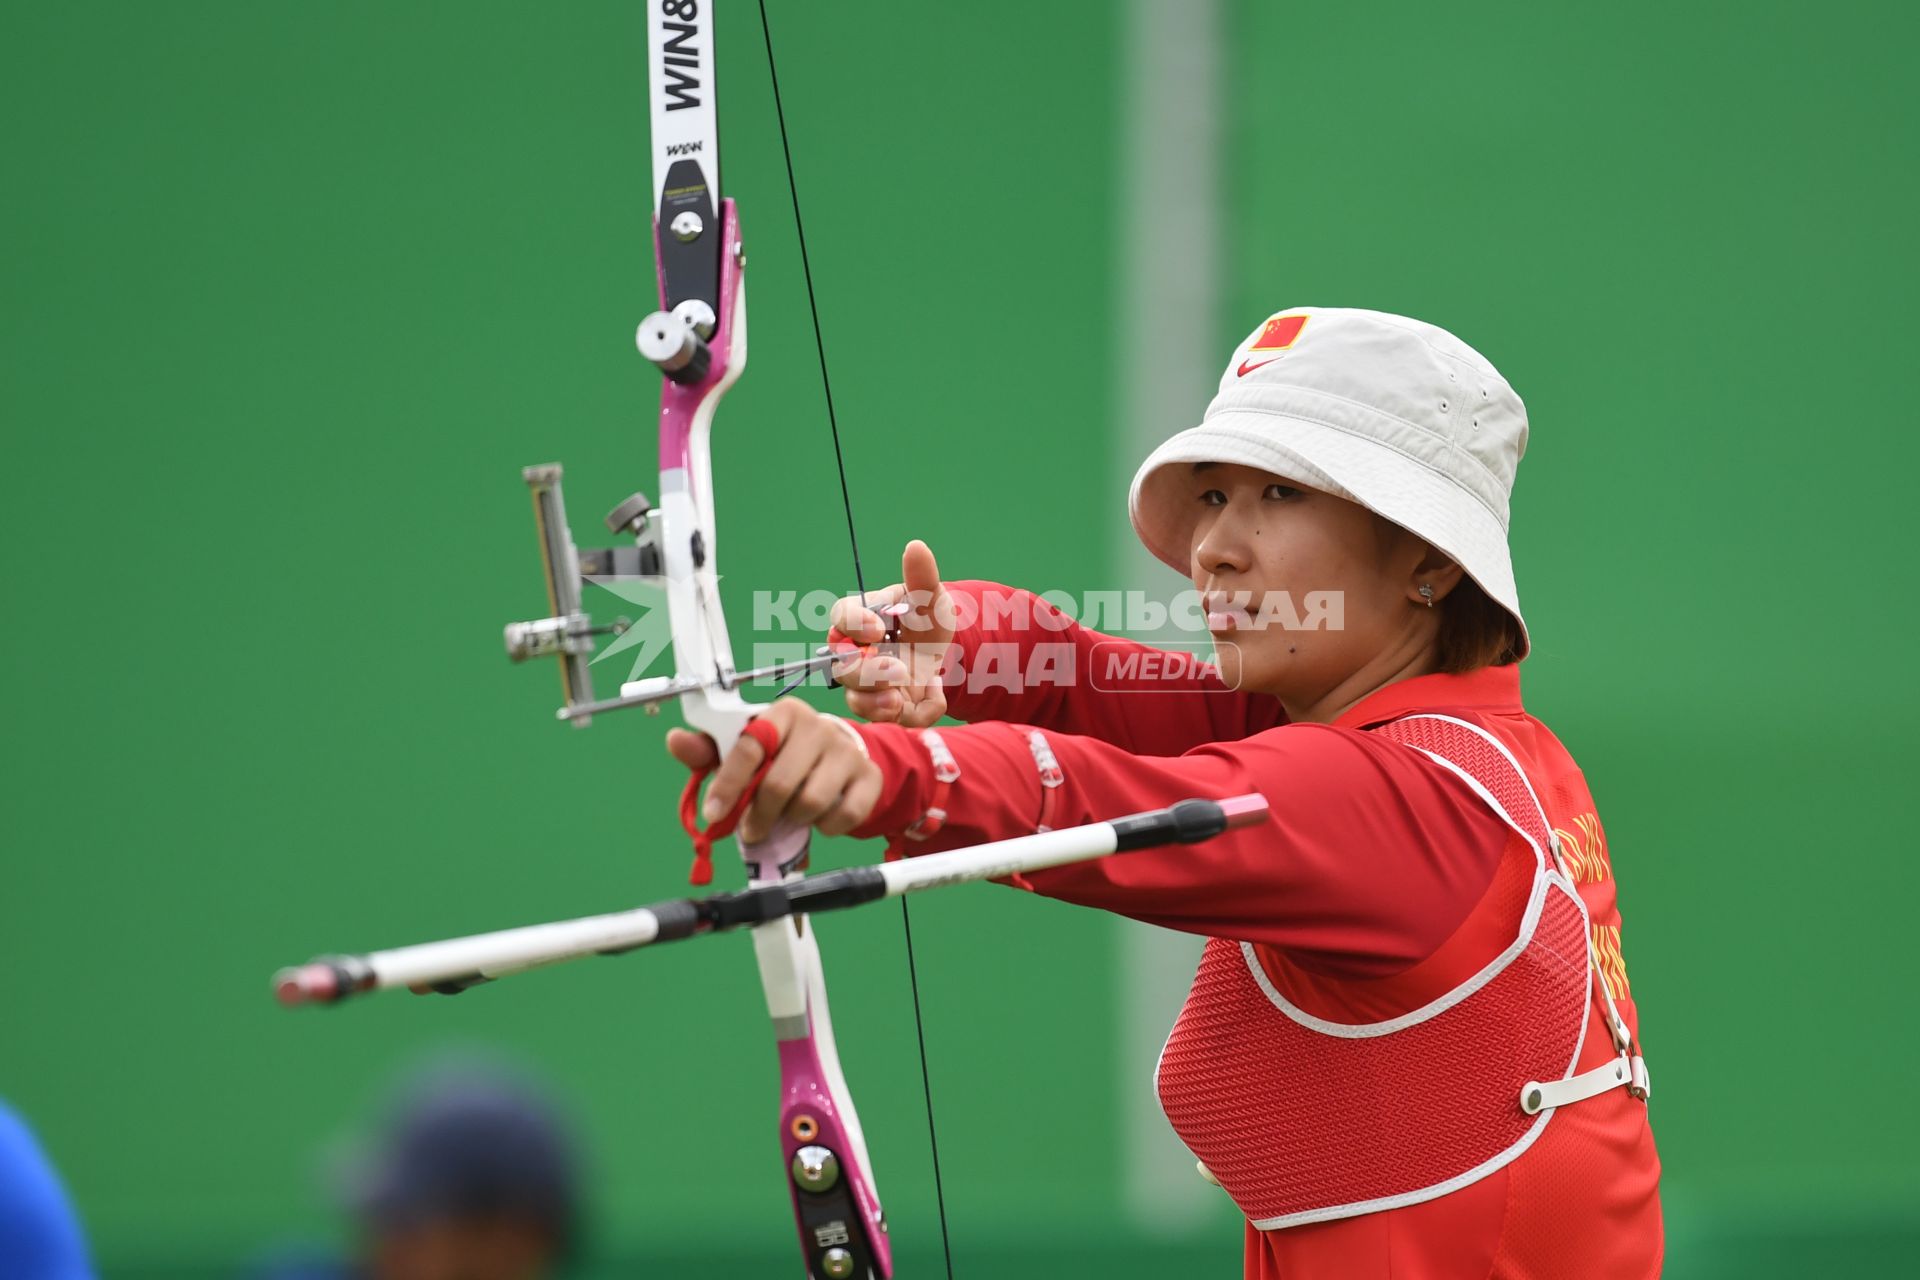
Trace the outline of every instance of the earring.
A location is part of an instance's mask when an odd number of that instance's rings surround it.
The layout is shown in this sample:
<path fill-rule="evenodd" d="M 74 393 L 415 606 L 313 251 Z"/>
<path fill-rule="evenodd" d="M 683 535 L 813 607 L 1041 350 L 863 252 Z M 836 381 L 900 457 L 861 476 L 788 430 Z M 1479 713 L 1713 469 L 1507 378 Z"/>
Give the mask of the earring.
<path fill-rule="evenodd" d="M 1418 589 L 1419 593 L 1425 602 L 1427 608 L 1433 608 L 1433 589 L 1430 584 L 1422 583 Z"/>

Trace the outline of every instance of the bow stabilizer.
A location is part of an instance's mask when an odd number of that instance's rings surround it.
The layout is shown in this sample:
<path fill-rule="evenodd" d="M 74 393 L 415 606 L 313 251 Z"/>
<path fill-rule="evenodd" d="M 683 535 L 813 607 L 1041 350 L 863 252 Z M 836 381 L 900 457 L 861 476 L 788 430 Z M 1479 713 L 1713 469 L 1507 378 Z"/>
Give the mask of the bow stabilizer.
<path fill-rule="evenodd" d="M 352 956 L 327 957 L 280 971 L 273 981 L 277 997 L 288 1006 L 334 1003 L 375 991 L 405 988 L 420 994 L 455 994 L 480 984 L 533 969 L 593 956 L 620 955 L 643 947 L 761 925 L 799 915 L 844 910 L 888 898 L 1037 871 L 1113 854 L 1203 841 L 1265 821 L 1270 810 L 1263 796 L 1250 794 L 1218 800 L 1188 799 L 1161 809 L 894 861 L 843 868 L 735 891 L 666 901 L 630 910 Z"/>

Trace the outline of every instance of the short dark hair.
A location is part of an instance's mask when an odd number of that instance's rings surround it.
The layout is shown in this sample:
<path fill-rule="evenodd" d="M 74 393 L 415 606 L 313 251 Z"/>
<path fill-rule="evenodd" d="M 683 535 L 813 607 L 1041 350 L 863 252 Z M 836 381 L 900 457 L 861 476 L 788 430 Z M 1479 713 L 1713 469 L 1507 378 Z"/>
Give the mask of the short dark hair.
<path fill-rule="evenodd" d="M 1522 638 L 1520 627 L 1513 615 L 1492 599 L 1477 582 L 1464 574 L 1439 605 L 1443 612 L 1438 636 L 1437 671 L 1459 675 L 1490 666 L 1509 665 L 1519 660 Z"/>

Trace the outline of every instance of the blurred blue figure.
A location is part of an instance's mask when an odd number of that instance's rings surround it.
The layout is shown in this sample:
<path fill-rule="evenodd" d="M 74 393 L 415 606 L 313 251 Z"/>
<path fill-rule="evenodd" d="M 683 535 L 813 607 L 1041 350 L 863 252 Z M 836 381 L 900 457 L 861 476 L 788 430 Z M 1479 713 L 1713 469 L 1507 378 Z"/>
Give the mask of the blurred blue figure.
<path fill-rule="evenodd" d="M 560 1274 L 575 1251 L 579 1226 L 579 1181 L 574 1152 L 558 1113 L 538 1091 L 510 1079 L 469 1069 L 429 1075 L 407 1091 L 365 1159 L 348 1170 L 342 1192 L 358 1231 L 357 1256 L 349 1263 L 283 1261 L 256 1273 L 265 1280 L 546 1280 Z"/>
<path fill-rule="evenodd" d="M 0 1280 L 93 1280 L 80 1226 L 57 1175 L 24 1121 L 4 1103 L 0 1103 Z"/>

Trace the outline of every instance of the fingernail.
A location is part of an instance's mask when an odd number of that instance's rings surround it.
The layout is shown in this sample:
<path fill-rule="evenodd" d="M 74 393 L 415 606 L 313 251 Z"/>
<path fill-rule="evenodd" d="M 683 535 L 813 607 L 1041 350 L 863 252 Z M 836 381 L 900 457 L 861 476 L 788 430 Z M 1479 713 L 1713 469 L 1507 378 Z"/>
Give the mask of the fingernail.
<path fill-rule="evenodd" d="M 720 818 L 724 812 L 724 806 L 714 797 L 710 795 L 703 803 L 702 812 L 703 819 L 710 823 Z"/>

